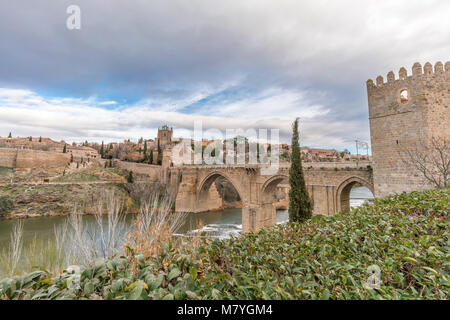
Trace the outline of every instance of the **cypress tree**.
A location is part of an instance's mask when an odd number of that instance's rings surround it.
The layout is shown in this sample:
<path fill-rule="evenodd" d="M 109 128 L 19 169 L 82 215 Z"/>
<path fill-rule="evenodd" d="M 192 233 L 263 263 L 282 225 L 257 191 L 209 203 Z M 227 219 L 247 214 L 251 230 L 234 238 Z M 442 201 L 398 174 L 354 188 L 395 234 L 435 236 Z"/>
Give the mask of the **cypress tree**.
<path fill-rule="evenodd" d="M 8 136 L 8 138 L 12 138 L 12 133 L 10 132 Z"/>
<path fill-rule="evenodd" d="M 153 148 L 150 152 L 149 160 L 149 164 L 153 164 Z"/>
<path fill-rule="evenodd" d="M 260 149 L 259 151 L 260 146 L 258 142 L 257 144 L 257 148 L 256 146 L 257 150 L 257 159 L 259 162 L 260 158 Z"/>
<path fill-rule="evenodd" d="M 41 144 L 42 141 L 42 137 L 40 136 L 39 141 Z"/>
<path fill-rule="evenodd" d="M 144 144 L 143 152 L 144 154 L 144 161 L 146 159 L 147 153 L 147 141 L 145 141 Z"/>
<path fill-rule="evenodd" d="M 101 158 L 104 158 L 104 143 L 102 140 L 102 143 L 100 151 Z"/>
<path fill-rule="evenodd" d="M 157 163 L 159 166 L 162 162 L 162 155 L 160 143 L 160 140 L 158 140 L 158 152 Z"/>
<path fill-rule="evenodd" d="M 65 145 L 64 143 L 63 153 L 67 153 L 66 143 Z"/>
<path fill-rule="evenodd" d="M 292 148 L 291 161 L 291 165 L 289 173 L 289 181 L 290 185 L 289 198 L 289 216 L 290 222 L 303 222 L 312 217 L 313 206 L 307 190 L 303 172 L 300 148 L 299 143 L 299 138 L 298 125 L 299 119 L 297 118 L 293 124 Z"/>

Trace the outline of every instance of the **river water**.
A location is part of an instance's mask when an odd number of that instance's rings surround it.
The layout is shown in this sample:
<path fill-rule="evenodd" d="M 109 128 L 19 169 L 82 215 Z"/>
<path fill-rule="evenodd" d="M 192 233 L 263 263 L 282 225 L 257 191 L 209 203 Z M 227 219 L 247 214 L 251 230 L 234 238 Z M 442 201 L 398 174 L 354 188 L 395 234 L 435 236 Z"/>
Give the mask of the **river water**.
<path fill-rule="evenodd" d="M 242 227 L 242 209 L 225 209 L 227 210 L 216 212 L 210 212 L 195 214 L 188 214 L 184 223 L 178 232 L 179 235 L 185 235 L 200 232 L 211 237 L 227 238 L 233 235 L 237 236 L 241 233 Z M 42 238 L 50 238 L 54 236 L 54 228 L 62 224 L 66 221 L 66 217 L 60 217 L 43 217 L 24 219 L 24 230 L 23 239 L 25 243 L 31 240 L 35 237 Z M 371 193 L 367 188 L 361 187 L 351 189 L 350 204 L 353 208 L 359 206 L 367 200 L 374 199 Z M 10 234 L 15 224 L 17 224 L 18 220 L 0 220 L 0 250 L 8 246 L 10 241 Z M 288 222 L 288 210 L 279 210 L 277 213 L 277 224 Z M 95 224 L 95 218 L 91 216 L 84 216 L 83 220 L 89 223 Z M 133 218 L 130 216 L 126 216 L 126 221 L 130 224 Z M 197 229 L 201 220 L 203 226 L 200 231 Z"/>

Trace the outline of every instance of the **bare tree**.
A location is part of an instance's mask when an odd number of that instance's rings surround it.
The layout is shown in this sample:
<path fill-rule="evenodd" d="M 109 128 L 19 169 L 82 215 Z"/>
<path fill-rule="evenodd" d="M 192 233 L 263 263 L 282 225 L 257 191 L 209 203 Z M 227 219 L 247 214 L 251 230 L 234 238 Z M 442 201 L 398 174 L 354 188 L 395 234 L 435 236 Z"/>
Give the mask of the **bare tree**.
<path fill-rule="evenodd" d="M 129 195 L 137 204 L 141 206 L 150 199 L 152 199 L 155 194 L 157 194 L 161 197 L 171 197 L 173 201 L 176 195 L 171 195 L 166 185 L 164 185 L 158 182 L 146 182 L 138 181 L 134 183 L 128 183 L 124 185 L 125 188 Z"/>
<path fill-rule="evenodd" d="M 131 147 L 129 144 L 125 143 L 121 143 L 115 148 L 114 148 L 111 154 L 113 158 L 121 160 L 124 160 L 126 157 L 131 151 Z"/>
<path fill-rule="evenodd" d="M 401 157 L 404 163 L 416 171 L 421 173 L 426 180 L 438 188 L 443 188 L 450 185 L 450 139 L 447 137 L 432 137 L 430 143 L 424 143 L 423 141 L 419 141 L 414 148 L 405 148 L 401 149 Z"/>

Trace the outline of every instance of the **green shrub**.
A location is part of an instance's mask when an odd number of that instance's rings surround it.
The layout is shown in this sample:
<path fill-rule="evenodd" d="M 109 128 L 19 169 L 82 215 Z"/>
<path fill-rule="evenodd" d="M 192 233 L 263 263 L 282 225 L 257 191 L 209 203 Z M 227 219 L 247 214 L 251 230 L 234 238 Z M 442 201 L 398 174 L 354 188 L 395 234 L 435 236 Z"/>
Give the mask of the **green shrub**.
<path fill-rule="evenodd" d="M 55 278 L 44 271 L 38 271 L 23 277 L 0 281 L 0 298 L 7 299 L 92 299 L 96 298 L 115 299 L 357 299 L 449 299 L 450 286 L 449 263 L 449 189 L 398 195 L 363 206 L 349 213 L 316 217 L 301 224 L 288 224 L 226 240 L 205 240 L 195 247 L 190 241 L 172 240 L 162 245 L 162 253 L 146 258 L 130 249 L 130 257 L 122 257 L 112 260 L 99 260 L 95 265 L 84 268 L 74 285 L 74 277 L 69 271 Z M 365 285 L 370 275 L 367 271 L 373 266 L 380 268 L 381 286 L 377 289 L 367 289 Z"/>
<path fill-rule="evenodd" d="M 14 205 L 13 201 L 9 198 L 5 196 L 0 196 L 0 216 L 7 214 L 13 210 L 14 209 Z"/>

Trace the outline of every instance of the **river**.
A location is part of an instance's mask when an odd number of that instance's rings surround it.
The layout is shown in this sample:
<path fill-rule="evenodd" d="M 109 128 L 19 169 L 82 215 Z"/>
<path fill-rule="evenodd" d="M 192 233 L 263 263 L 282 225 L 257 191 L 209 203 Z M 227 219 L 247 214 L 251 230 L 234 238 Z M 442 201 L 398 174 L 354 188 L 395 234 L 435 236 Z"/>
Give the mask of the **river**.
<path fill-rule="evenodd" d="M 242 209 L 227 209 L 223 211 L 194 214 L 188 214 L 185 221 L 178 232 L 181 235 L 192 234 L 200 231 L 204 234 L 211 236 L 209 237 L 227 238 L 233 235 L 237 236 L 241 233 L 242 225 L 241 217 L 242 213 Z M 54 228 L 62 224 L 66 221 L 66 217 L 43 217 L 24 219 L 24 230 L 23 239 L 25 244 L 35 237 L 44 238 L 49 238 L 54 236 Z M 0 220 L 0 250 L 9 245 L 11 231 L 18 220 Z M 371 193 L 367 188 L 361 187 L 351 189 L 350 202 L 352 207 L 360 206 L 365 200 L 374 199 Z M 277 223 L 283 223 L 288 221 L 288 210 L 279 210 L 277 213 Z M 86 215 L 83 219 L 88 222 L 94 223 L 94 217 Z M 129 224 L 133 219 L 129 215 L 126 220 Z M 197 229 L 201 220 L 203 227 L 199 230 Z"/>

